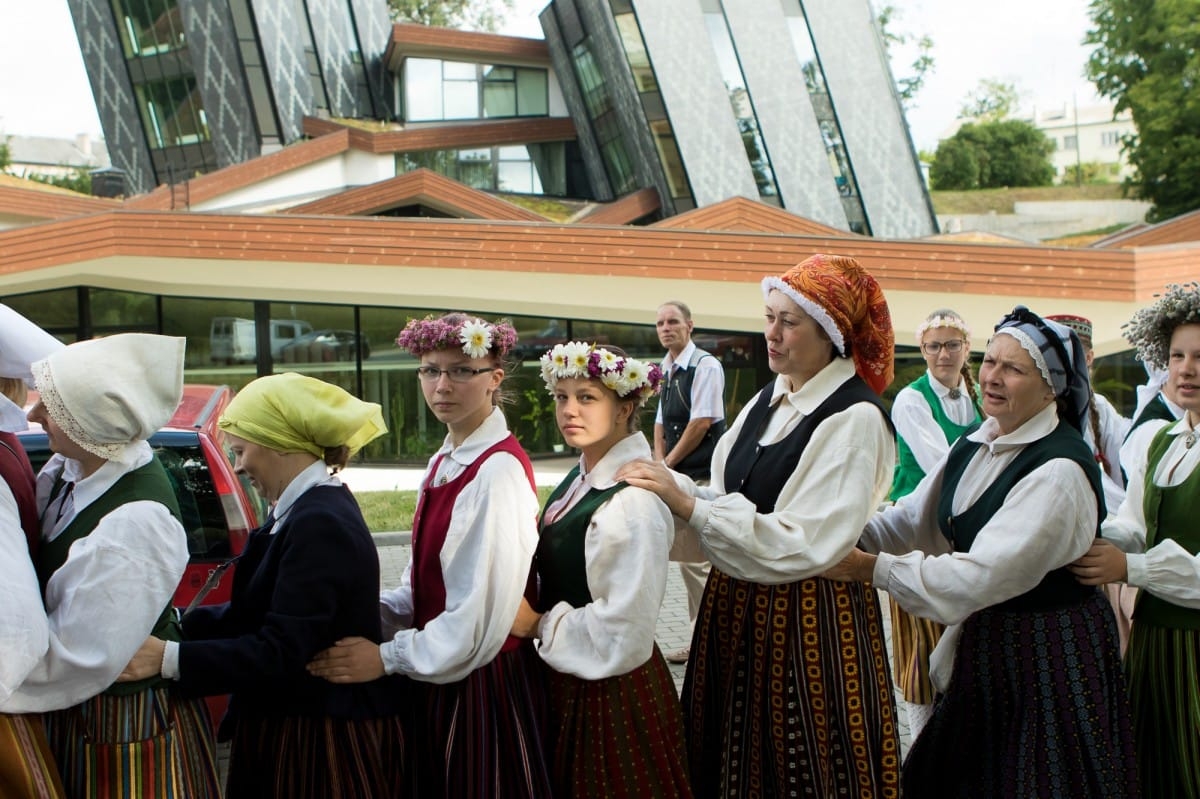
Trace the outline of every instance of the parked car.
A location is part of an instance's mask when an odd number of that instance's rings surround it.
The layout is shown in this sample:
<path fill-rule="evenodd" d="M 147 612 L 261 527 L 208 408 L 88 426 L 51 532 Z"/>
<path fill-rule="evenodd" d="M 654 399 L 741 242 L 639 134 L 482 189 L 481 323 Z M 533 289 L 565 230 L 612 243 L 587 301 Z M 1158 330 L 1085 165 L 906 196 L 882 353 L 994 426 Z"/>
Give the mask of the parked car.
<path fill-rule="evenodd" d="M 320 329 L 308 333 L 281 347 L 279 357 L 280 361 L 286 363 L 309 363 L 339 361 L 354 361 L 357 351 L 365 361 L 370 355 L 370 347 L 368 341 L 350 330 Z"/>
<path fill-rule="evenodd" d="M 215 317 L 211 320 L 210 339 L 210 359 L 215 363 L 229 364 L 255 362 L 257 355 L 256 324 L 253 319 L 233 317 Z M 269 326 L 269 340 L 272 359 L 279 359 L 283 347 L 312 332 L 312 325 L 306 321 L 293 319 L 271 319 Z"/>
<path fill-rule="evenodd" d="M 217 424 L 220 414 L 233 398 L 233 391 L 227 386 L 185 385 L 181 403 L 167 424 L 150 438 L 149 442 L 166 470 L 180 506 L 182 524 L 187 534 L 190 559 L 174 597 L 175 606 L 185 608 L 206 582 L 211 571 L 242 552 L 250 530 L 260 525 L 268 513 L 265 503 L 246 481 L 234 473 L 230 453 L 222 446 Z M 31 424 L 31 429 L 17 434 L 35 470 L 39 470 L 51 456 L 46 435 L 39 425 Z M 229 600 L 235 567 L 231 566 L 223 575 L 216 587 L 203 597 L 202 604 L 215 604 Z M 227 701 L 226 697 L 210 697 L 209 702 L 215 722 L 221 718 Z M 36 392 L 30 392 L 30 404 L 38 402 Z"/>

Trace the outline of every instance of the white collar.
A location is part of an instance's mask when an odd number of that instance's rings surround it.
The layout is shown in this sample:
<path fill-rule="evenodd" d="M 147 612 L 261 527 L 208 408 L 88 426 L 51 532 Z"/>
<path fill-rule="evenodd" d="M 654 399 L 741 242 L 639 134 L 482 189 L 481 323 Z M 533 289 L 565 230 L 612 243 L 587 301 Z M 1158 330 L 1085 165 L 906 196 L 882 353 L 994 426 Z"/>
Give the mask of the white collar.
<path fill-rule="evenodd" d="M 448 434 L 439 450 L 434 457 L 445 455 L 464 467 L 469 466 L 486 450 L 507 436 L 508 430 L 505 418 L 499 407 L 494 407 L 491 412 L 477 428 L 469 434 L 459 446 L 454 447 Z"/>
<path fill-rule="evenodd" d="M 935 394 L 940 399 L 944 400 L 948 398 L 952 389 L 945 386 L 932 374 L 931 370 L 927 370 L 928 382 Z M 959 382 L 953 390 L 960 392 L 960 396 L 969 396 L 967 390 L 964 379 L 960 376 Z"/>
<path fill-rule="evenodd" d="M 632 460 L 652 457 L 652 452 L 644 434 L 635 431 L 619 441 L 589 470 L 585 472 L 583 458 L 580 458 L 580 475 L 583 481 L 589 488 L 606 489 L 616 484 L 615 475 L 621 466 Z"/>
<path fill-rule="evenodd" d="M 777 375 L 772 391 L 771 404 L 775 404 L 781 400 L 785 401 L 801 414 L 809 415 L 855 373 L 855 364 L 850 358 L 836 357 L 832 361 L 810 379 L 798 390 L 791 392 L 789 379 L 783 375 Z"/>
<path fill-rule="evenodd" d="M 1170 425 L 1167 433 L 1174 436 L 1183 435 L 1193 432 L 1193 428 L 1189 426 L 1185 409 L 1184 415 L 1180 417 L 1178 421 Z M 1200 434 L 1200 426 L 1198 426 L 1195 431 Z"/>
<path fill-rule="evenodd" d="M 20 432 L 28 429 L 29 425 L 25 411 L 5 395 L 0 394 L 0 431 L 9 432 Z"/>
<path fill-rule="evenodd" d="M 673 365 L 677 365 L 682 369 L 688 368 L 691 360 L 698 348 L 690 338 L 688 343 L 676 359 L 669 351 L 662 363 L 662 367 L 663 371 L 669 373 Z"/>
<path fill-rule="evenodd" d="M 322 484 L 341 485 L 341 480 L 335 475 L 330 475 L 328 466 L 323 461 L 318 460 L 301 471 L 285 488 L 271 511 L 277 523 L 286 516 L 297 499 L 311 488 Z"/>
<path fill-rule="evenodd" d="M 1001 435 L 997 422 L 992 416 L 985 419 L 979 428 L 967 437 L 974 442 L 985 444 L 993 455 L 1028 445 L 1052 433 L 1059 423 L 1056 404 L 1052 402 L 1048 406 L 1037 413 L 1013 432 Z"/>
<path fill-rule="evenodd" d="M 153 456 L 153 452 L 147 441 L 139 441 L 129 447 L 131 462 L 107 460 L 95 471 L 86 477 L 82 477 L 82 464 L 77 460 L 63 457 L 62 479 L 75 482 L 73 503 L 75 515 L 104 494 L 124 475 L 149 463 Z"/>

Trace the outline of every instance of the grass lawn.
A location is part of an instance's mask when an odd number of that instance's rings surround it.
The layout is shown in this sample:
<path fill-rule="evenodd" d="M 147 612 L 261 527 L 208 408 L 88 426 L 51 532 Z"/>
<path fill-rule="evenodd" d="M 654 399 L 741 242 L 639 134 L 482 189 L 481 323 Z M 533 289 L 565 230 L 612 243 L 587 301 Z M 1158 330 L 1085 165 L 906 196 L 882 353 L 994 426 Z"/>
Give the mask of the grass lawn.
<path fill-rule="evenodd" d="M 361 508 L 371 533 L 410 531 L 416 506 L 417 491 L 368 491 L 354 493 Z M 539 506 L 544 505 L 554 487 L 546 486 L 538 488 Z"/>
<path fill-rule="evenodd" d="M 992 211 L 1002 214 L 1013 213 L 1013 203 L 1019 201 L 1076 201 L 1125 199 L 1122 185 L 1117 183 L 1076 186 L 1061 186 L 1018 188 L 988 189 L 968 191 L 933 191 L 930 196 L 938 214 L 985 214 Z"/>

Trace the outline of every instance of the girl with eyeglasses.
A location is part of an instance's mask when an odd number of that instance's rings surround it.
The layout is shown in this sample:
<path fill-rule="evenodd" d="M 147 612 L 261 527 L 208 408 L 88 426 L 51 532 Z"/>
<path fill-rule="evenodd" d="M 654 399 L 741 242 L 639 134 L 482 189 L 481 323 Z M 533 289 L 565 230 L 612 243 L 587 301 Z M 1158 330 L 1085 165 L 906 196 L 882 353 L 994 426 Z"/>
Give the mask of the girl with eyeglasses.
<path fill-rule="evenodd" d="M 422 482 L 413 526 L 411 559 L 398 587 L 380 595 L 385 641 L 381 646 L 360 638 L 343 639 L 312 661 L 310 671 L 334 682 L 361 682 L 386 674 L 405 674 L 414 680 L 408 732 L 412 797 L 550 797 L 541 734 L 545 703 L 539 664 L 531 643 L 509 634 L 522 599 L 535 599 L 531 565 L 538 538 L 536 520 L 538 505 L 531 463 L 509 429 L 499 407 L 505 357 L 516 343 L 516 332 L 506 320 L 492 324 L 459 312 L 409 322 L 396 342 L 419 359 L 418 378 L 428 407 L 449 430 L 442 447 L 434 454 Z"/>
<path fill-rule="evenodd" d="M 949 451 L 954 442 L 973 425 L 982 420 L 977 389 L 970 366 L 970 329 L 960 315 L 949 309 L 937 309 L 918 326 L 916 338 L 927 366 L 926 372 L 899 392 L 893 402 L 892 419 L 897 431 L 898 457 L 890 498 L 895 501 L 910 493 L 920 481 Z M 903 695 L 910 728 L 911 740 L 915 740 L 931 715 L 933 707 L 933 690 L 929 677 L 929 656 L 941 637 L 944 626 L 934 621 L 910 615 L 891 599 L 892 635 L 895 682 Z"/>

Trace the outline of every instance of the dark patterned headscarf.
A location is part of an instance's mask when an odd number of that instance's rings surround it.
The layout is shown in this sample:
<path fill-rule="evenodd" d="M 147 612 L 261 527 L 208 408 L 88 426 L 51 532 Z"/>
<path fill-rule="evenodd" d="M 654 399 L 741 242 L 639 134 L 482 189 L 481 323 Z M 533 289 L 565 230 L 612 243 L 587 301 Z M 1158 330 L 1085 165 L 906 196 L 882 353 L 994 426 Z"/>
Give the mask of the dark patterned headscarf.
<path fill-rule="evenodd" d="M 1057 396 L 1066 400 L 1066 421 L 1082 433 L 1087 422 L 1091 390 L 1084 348 L 1077 334 L 1067 326 L 1042 318 L 1024 306 L 1017 306 L 1012 312 L 1004 317 L 995 328 L 995 335 L 1006 334 L 1012 336 L 1029 352 L 1043 378 Z"/>

